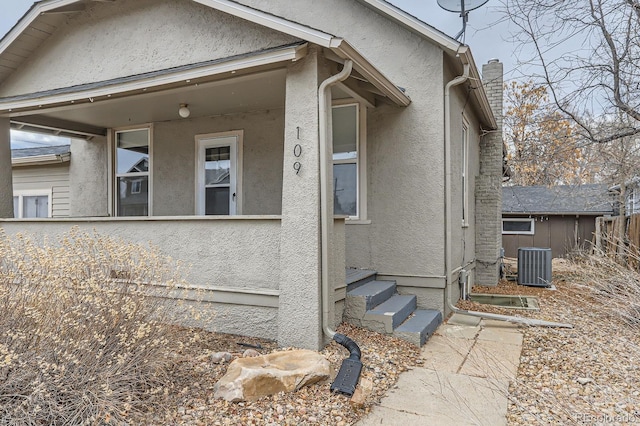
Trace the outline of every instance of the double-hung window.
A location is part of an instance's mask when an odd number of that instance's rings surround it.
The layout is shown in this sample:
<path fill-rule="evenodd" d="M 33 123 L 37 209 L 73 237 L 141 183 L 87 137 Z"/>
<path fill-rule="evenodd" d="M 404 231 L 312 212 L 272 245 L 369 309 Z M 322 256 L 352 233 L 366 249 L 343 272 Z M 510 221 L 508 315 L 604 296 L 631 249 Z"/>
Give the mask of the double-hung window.
<path fill-rule="evenodd" d="M 334 106 L 332 110 L 333 136 L 333 178 L 334 214 L 347 216 L 351 219 L 364 219 L 363 203 L 363 160 L 361 137 L 361 106 L 355 102 L 350 104 Z"/>
<path fill-rule="evenodd" d="M 150 212 L 150 178 L 151 162 L 150 153 L 150 128 L 145 128 L 115 131 L 115 178 L 114 187 L 117 216 L 148 216 Z"/>
<path fill-rule="evenodd" d="M 51 196 L 50 191 L 49 193 L 40 191 L 24 191 L 22 192 L 14 192 L 13 200 L 14 218 L 46 218 L 51 216 L 50 202 Z"/>

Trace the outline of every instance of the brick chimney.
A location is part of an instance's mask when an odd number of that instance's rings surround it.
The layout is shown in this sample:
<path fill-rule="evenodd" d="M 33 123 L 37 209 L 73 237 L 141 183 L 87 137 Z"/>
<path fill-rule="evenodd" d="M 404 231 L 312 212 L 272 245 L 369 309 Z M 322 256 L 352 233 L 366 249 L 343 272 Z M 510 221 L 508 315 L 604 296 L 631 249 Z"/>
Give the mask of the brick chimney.
<path fill-rule="evenodd" d="M 493 59 L 483 66 L 482 71 L 483 84 L 491 107 L 497 123 L 497 129 L 486 133 L 480 140 L 480 173 L 476 183 L 475 199 L 476 213 L 476 262 L 475 285 L 494 286 L 498 284 L 499 274 L 500 250 L 502 246 L 501 223 L 502 197 L 503 145 L 502 135 L 503 115 L 503 65 L 498 59 Z"/>

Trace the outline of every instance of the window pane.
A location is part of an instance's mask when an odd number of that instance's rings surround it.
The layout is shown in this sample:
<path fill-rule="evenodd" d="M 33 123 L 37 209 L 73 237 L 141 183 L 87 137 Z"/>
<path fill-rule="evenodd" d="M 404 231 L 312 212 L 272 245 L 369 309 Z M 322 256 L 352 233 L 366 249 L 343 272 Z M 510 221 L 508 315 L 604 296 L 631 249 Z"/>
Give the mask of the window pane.
<path fill-rule="evenodd" d="M 333 168 L 334 188 L 334 214 L 341 215 L 356 216 L 357 212 L 357 166 L 354 162 L 353 164 L 335 164 Z"/>
<path fill-rule="evenodd" d="M 230 156 L 230 149 L 229 145 L 224 147 L 208 148 L 205 151 L 205 185 L 230 184 L 230 169 L 231 165 Z"/>
<path fill-rule="evenodd" d="M 149 172 L 149 137 L 148 128 L 140 130 L 116 133 L 117 153 L 117 174 L 140 172 Z"/>
<path fill-rule="evenodd" d="M 206 188 L 205 193 L 206 197 L 205 208 L 205 215 L 229 215 L 229 197 L 230 193 L 229 187 L 214 187 L 212 188 Z"/>
<path fill-rule="evenodd" d="M 144 177 L 126 177 L 118 178 L 118 216 L 148 216 L 148 177 Z M 133 190 L 140 190 L 137 193 Z"/>
<path fill-rule="evenodd" d="M 48 196 L 23 196 L 23 218 L 44 218 L 48 217 L 48 205 L 49 203 Z M 14 208 L 15 211 L 15 205 Z"/>
<path fill-rule="evenodd" d="M 531 232 L 531 221 L 503 221 L 503 231 L 508 232 Z"/>
<path fill-rule="evenodd" d="M 14 218 L 18 218 L 19 216 L 19 197 L 15 196 L 13 198 L 13 204 Z"/>
<path fill-rule="evenodd" d="M 332 110 L 333 134 L 333 144 L 334 160 L 341 159 L 353 159 L 357 158 L 357 125 L 358 117 L 356 104 L 342 107 L 334 107 Z"/>

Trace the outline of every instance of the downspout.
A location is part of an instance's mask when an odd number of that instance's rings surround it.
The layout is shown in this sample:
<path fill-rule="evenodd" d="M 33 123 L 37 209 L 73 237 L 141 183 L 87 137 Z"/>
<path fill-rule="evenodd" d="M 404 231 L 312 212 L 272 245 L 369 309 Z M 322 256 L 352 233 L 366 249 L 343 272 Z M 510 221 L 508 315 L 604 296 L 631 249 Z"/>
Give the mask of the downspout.
<path fill-rule="evenodd" d="M 524 324 L 530 326 L 540 326 L 566 328 L 574 328 L 569 324 L 551 322 L 527 318 L 465 310 L 456 307 L 452 300 L 451 290 L 453 285 L 452 280 L 453 271 L 451 263 L 452 255 L 452 225 L 449 216 L 452 210 L 451 203 L 451 169 L 450 165 L 451 151 L 451 105 L 450 92 L 451 88 L 466 82 L 469 78 L 470 65 L 467 63 L 463 63 L 463 74 L 453 79 L 445 85 L 444 98 L 444 131 L 445 135 L 444 142 L 444 156 L 445 212 L 444 216 L 445 226 L 445 269 L 446 303 L 450 310 L 456 313 L 477 317 L 514 323 Z M 459 267 L 456 271 L 460 271 Z"/>
<path fill-rule="evenodd" d="M 327 154 L 328 144 L 329 121 L 327 117 L 330 110 L 328 91 L 331 86 L 347 79 L 353 70 L 353 61 L 345 60 L 343 68 L 339 73 L 328 78 L 322 82 L 318 90 L 319 108 L 319 136 L 320 158 L 320 203 L 321 247 L 321 281 L 322 303 L 322 327 L 324 333 L 348 350 L 350 354 L 349 358 L 344 360 L 336 377 L 329 389 L 333 392 L 338 392 L 351 396 L 355 391 L 360 375 L 362 367 L 360 349 L 356 343 L 347 336 L 337 333 L 329 326 L 330 306 L 332 302 L 330 295 L 328 242 L 329 238 L 330 220 L 333 220 L 333 211 L 329 210 L 328 163 L 329 159 Z"/>
<path fill-rule="evenodd" d="M 328 187 L 327 182 L 328 172 L 327 168 L 328 160 L 327 155 L 329 124 L 327 116 L 330 110 L 328 103 L 328 90 L 331 86 L 347 79 L 352 72 L 353 64 L 351 60 L 345 60 L 343 69 L 337 74 L 330 77 L 322 82 L 318 90 L 319 106 L 319 134 L 320 156 L 320 199 L 321 209 L 320 213 L 321 227 L 321 280 L 322 302 L 322 325 L 324 333 L 333 339 L 336 333 L 329 325 L 330 305 L 329 261 L 328 244 L 329 220 L 333 218 L 333 212 L 328 211 Z"/>

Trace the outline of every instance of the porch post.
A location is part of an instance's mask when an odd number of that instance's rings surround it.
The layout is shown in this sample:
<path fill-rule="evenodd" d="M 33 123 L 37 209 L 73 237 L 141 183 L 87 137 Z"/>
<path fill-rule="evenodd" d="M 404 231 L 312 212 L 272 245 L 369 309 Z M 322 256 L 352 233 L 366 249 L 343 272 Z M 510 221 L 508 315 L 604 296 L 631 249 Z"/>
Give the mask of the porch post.
<path fill-rule="evenodd" d="M 280 287 L 278 321 L 278 343 L 282 346 L 291 346 L 316 350 L 322 347 L 320 275 L 320 196 L 319 173 L 318 100 L 319 62 L 317 49 L 311 45 L 308 55 L 302 60 L 291 64 L 287 70 L 285 114 L 284 154 L 280 259 Z"/>
<path fill-rule="evenodd" d="M 12 174 L 10 135 L 10 118 L 0 118 L 0 218 L 13 218 L 13 197 Z"/>
<path fill-rule="evenodd" d="M 109 215 L 108 176 L 108 145 L 105 137 L 96 137 L 89 141 L 85 140 L 72 139 L 71 144 L 70 181 L 70 217 L 101 217 Z"/>

